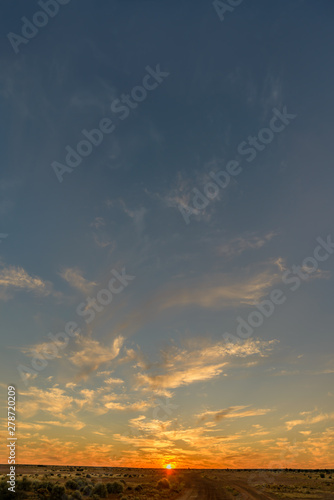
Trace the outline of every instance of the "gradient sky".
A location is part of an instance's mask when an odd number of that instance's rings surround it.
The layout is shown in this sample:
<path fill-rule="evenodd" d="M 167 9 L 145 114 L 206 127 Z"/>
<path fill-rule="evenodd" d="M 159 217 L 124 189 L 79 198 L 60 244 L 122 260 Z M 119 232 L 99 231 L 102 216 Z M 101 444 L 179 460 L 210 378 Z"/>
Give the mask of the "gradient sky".
<path fill-rule="evenodd" d="M 21 34 L 23 15 L 30 20 L 40 8 L 35 1 L 18 0 L 2 6 L 1 35 L 0 234 L 9 236 L 0 238 L 1 398 L 5 402 L 7 385 L 15 384 L 18 392 L 18 459 L 23 463 L 106 465 L 160 467 L 171 462 L 178 467 L 334 467 L 333 254 L 294 291 L 281 277 L 314 253 L 318 238 L 334 237 L 333 201 L 333 38 L 334 4 L 328 0 L 245 0 L 221 21 L 211 1 L 70 0 L 28 43 L 22 43 L 16 55 L 7 36 L 9 32 Z M 95 129 L 103 118 L 110 118 L 116 127 L 60 184 L 51 163 L 64 163 L 67 145 L 74 147 L 84 138 L 81 131 Z M 243 170 L 202 209 L 194 209 L 187 225 L 179 207 L 193 207 L 194 188 L 203 193 L 212 172 L 223 171 L 230 160 L 238 160 Z M 222 335 L 235 334 L 239 317 L 244 319 L 278 287 L 286 298 L 249 338 L 231 344 Z M 281 111 L 285 108 L 296 117 L 249 163 L 237 146 L 269 125 L 274 109 Z M 142 83 L 148 68 L 159 66 L 168 76 L 123 120 L 111 108 L 112 103 Z M 35 355 L 51 344 L 48 334 L 62 332 L 70 320 L 81 329 L 44 369 L 30 374 L 25 384 L 17 369 L 19 365 L 30 367 Z M 76 311 L 78 306 L 105 289 L 114 271 L 123 271 L 134 277 L 88 324 Z M 4 446 L 0 457 L 7 462 Z"/>

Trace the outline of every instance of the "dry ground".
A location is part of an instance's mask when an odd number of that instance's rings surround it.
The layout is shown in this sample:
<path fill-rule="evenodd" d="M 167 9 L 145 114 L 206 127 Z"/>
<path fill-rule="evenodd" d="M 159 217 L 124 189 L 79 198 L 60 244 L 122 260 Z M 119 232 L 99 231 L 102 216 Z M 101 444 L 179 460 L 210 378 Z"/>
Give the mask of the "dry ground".
<path fill-rule="evenodd" d="M 271 471 L 217 470 L 174 470 L 94 467 L 38 466 L 29 466 L 21 465 L 16 467 L 17 477 L 17 494 L 6 495 L 5 475 L 8 471 L 8 466 L 0 466 L 0 478 L 1 482 L 0 499 L 14 498 L 31 500 L 35 499 L 68 500 L 97 500 L 101 498 L 129 500 L 244 500 L 305 499 L 334 500 L 334 471 L 304 471 L 282 470 Z M 105 490 L 101 483 L 113 491 L 115 482 L 121 492 L 113 493 Z"/>

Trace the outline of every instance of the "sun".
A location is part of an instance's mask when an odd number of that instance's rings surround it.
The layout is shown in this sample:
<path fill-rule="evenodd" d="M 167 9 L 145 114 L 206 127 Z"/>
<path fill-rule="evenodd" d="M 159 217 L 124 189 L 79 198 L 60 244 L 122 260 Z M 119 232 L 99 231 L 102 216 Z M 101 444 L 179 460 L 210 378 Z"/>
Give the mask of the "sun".
<path fill-rule="evenodd" d="M 172 469 L 173 468 L 172 464 L 168 464 L 164 467 L 166 467 L 166 469 Z"/>

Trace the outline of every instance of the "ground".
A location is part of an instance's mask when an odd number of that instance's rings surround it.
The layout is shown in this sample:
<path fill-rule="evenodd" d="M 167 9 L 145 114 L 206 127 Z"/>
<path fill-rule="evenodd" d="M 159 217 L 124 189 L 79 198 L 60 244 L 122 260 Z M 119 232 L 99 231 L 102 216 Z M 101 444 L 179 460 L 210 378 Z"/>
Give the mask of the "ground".
<path fill-rule="evenodd" d="M 165 469 L 149 469 L 97 467 L 39 466 L 17 465 L 16 469 L 17 479 L 16 494 L 7 495 L 6 475 L 8 471 L 8 466 L 0 466 L 1 482 L 0 499 L 13 498 L 32 500 L 37 499 L 73 500 L 105 498 L 123 500 L 254 500 L 305 499 L 334 500 L 334 470 L 277 470 L 273 471 L 259 470 L 196 470 L 176 469 L 169 471 Z M 57 490 L 55 486 L 64 487 Z M 117 493 L 112 492 L 116 487 Z"/>

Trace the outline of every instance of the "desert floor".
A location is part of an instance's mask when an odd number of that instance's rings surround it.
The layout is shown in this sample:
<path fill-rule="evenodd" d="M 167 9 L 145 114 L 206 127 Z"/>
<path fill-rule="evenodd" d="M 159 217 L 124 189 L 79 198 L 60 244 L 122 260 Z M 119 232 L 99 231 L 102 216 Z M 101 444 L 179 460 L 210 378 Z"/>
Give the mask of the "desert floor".
<path fill-rule="evenodd" d="M 163 469 L 147 469 L 125 468 L 16 465 L 16 495 L 7 492 L 6 476 L 9 466 L 0 466 L 0 498 L 6 500 L 7 498 L 69 500 L 97 500 L 101 498 L 124 500 L 155 500 L 159 499 L 182 500 L 232 500 L 305 499 L 334 500 L 334 470 L 277 470 L 273 471 L 259 470 L 196 470 L 175 469 L 170 471 Z"/>

